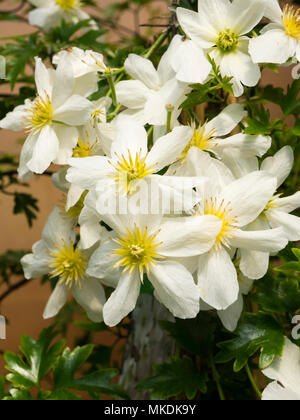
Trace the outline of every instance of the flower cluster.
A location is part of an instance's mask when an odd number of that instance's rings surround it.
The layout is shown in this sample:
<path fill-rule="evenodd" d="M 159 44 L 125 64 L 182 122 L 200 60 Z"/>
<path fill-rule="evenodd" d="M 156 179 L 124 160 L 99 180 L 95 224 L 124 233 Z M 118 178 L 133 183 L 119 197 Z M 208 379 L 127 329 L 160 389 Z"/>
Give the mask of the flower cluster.
<path fill-rule="evenodd" d="M 264 157 L 271 147 L 272 137 L 244 133 L 246 111 L 236 98 L 242 95 L 245 87 L 257 86 L 261 73 L 259 63 L 285 63 L 289 60 L 299 59 L 299 14 L 289 6 L 282 12 L 276 1 L 248 0 L 199 0 L 199 13 L 178 7 L 177 17 L 185 36 L 175 35 L 156 69 L 148 56 L 129 54 L 123 70 L 110 68 L 101 54 L 74 48 L 63 51 L 53 57 L 53 68 L 49 69 L 37 57 L 35 75 L 37 96 L 7 115 L 0 123 L 1 128 L 26 131 L 27 137 L 21 156 L 19 174 L 22 179 L 28 179 L 34 174 L 41 174 L 53 163 L 63 166 L 53 177 L 53 183 L 67 195 L 64 208 L 56 207 L 47 222 L 40 241 L 34 245 L 32 254 L 25 256 L 22 261 L 26 279 L 46 275 L 58 280 L 44 314 L 45 318 L 56 316 L 66 302 L 70 291 L 92 321 L 115 326 L 134 309 L 143 284 L 151 282 L 156 298 L 176 317 L 184 319 L 196 317 L 200 310 L 216 310 L 225 327 L 234 331 L 243 309 L 243 296 L 249 292 L 254 280 L 261 279 L 268 270 L 270 257 L 286 247 L 288 241 L 300 241 L 300 218 L 290 214 L 300 206 L 300 192 L 285 198 L 276 192 L 291 172 L 294 160 L 292 148 L 287 145 L 273 156 Z M 195 84 L 211 83 L 214 62 L 219 69 L 221 77 L 230 77 L 233 95 L 217 116 L 199 119 L 196 115 L 185 125 L 180 105 L 189 97 Z M 31 21 L 45 20 L 42 26 L 50 27 L 53 17 L 49 10 L 78 16 L 77 1 L 34 1 L 40 8 L 31 13 Z M 91 102 L 91 94 L 97 91 L 99 78 L 108 80 L 110 88 L 108 96 Z M 248 36 L 265 15 L 273 21 L 259 34 Z M 115 76 L 126 73 L 130 77 L 115 84 Z"/>

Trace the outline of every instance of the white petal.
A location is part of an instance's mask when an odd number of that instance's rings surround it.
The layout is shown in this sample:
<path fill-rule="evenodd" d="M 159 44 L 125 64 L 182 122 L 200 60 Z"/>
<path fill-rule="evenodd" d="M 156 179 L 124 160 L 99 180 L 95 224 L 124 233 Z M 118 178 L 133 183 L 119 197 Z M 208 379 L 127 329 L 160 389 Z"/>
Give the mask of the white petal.
<path fill-rule="evenodd" d="M 193 131 L 189 126 L 185 126 L 173 128 L 172 132 L 162 137 L 156 141 L 149 154 L 147 158 L 147 164 L 151 166 L 155 166 L 157 172 L 175 162 L 181 154 L 184 149 L 191 139 L 193 135 Z"/>
<path fill-rule="evenodd" d="M 38 174 L 42 174 L 50 165 L 56 158 L 58 154 L 59 148 L 59 142 L 55 130 L 49 125 L 44 127 L 41 131 L 34 147 L 33 154 L 31 160 L 27 164 L 28 168 L 33 172 Z"/>
<path fill-rule="evenodd" d="M 208 22 L 203 19 L 201 19 L 199 14 L 184 8 L 178 7 L 176 13 L 177 11 L 177 17 L 180 25 L 184 31 L 199 47 L 204 48 L 209 48 L 213 46 L 217 37 L 217 32 Z"/>
<path fill-rule="evenodd" d="M 258 231 L 244 231 L 237 229 L 233 231 L 234 238 L 230 239 L 230 243 L 233 247 L 238 248 L 243 248 L 257 251 L 273 253 L 273 252 L 277 252 L 285 248 L 288 242 L 285 236 L 283 228 L 277 228 L 275 229 L 266 230 Z"/>
<path fill-rule="evenodd" d="M 276 357 L 274 361 L 269 368 L 266 369 L 262 372 L 269 378 L 278 381 L 284 386 L 291 390 L 300 397 L 300 384 L 299 380 L 300 370 L 300 348 L 296 345 L 291 342 L 287 337 L 285 341 L 284 351 L 283 352 L 282 357 Z"/>
<path fill-rule="evenodd" d="M 244 158 L 240 150 L 231 148 L 229 148 L 222 150 L 222 162 L 229 168 L 236 179 L 241 178 L 248 174 L 259 170 L 259 163 L 258 158 L 254 156 L 252 157 L 248 156 Z"/>
<path fill-rule="evenodd" d="M 248 135 L 240 133 L 230 137 L 220 140 L 216 140 L 217 144 L 216 151 L 217 153 L 222 152 L 226 148 L 234 148 L 238 149 L 243 157 L 253 156 L 262 157 L 268 151 L 271 146 L 272 138 L 260 135 L 255 136 L 253 135 Z"/>
<path fill-rule="evenodd" d="M 148 141 L 147 133 L 145 129 L 142 125 L 137 123 L 133 121 L 126 121 L 128 122 L 123 122 L 118 125 L 118 131 L 117 136 L 115 140 L 112 144 L 111 152 L 111 156 L 115 157 L 116 154 L 118 158 L 124 155 L 125 159 L 128 157 L 129 151 L 133 160 L 135 159 L 136 155 L 140 155 L 141 159 L 145 157 L 148 151 L 147 145 Z"/>
<path fill-rule="evenodd" d="M 286 213 L 290 213 L 292 212 L 300 207 L 300 192 L 298 192 L 293 195 L 288 197 L 280 198 L 275 201 L 274 200 L 274 204 L 279 206 L 281 211 L 288 212 Z"/>
<path fill-rule="evenodd" d="M 191 40 L 185 40 L 180 44 L 176 55 L 172 56 L 172 66 L 174 70 L 177 74 L 176 76 L 178 80 L 182 82 L 191 84 L 198 83 L 202 84 L 205 82 L 211 71 L 212 67 L 205 55 L 202 49 L 198 46 Z"/>
<path fill-rule="evenodd" d="M 138 270 L 135 270 L 131 273 L 124 273 L 122 274 L 116 289 L 112 294 L 104 306 L 103 313 L 104 321 L 107 325 L 111 327 L 115 326 L 121 322 L 127 315 L 135 309 L 136 303 L 140 292 L 140 288 L 141 282 L 140 282 Z"/>
<path fill-rule="evenodd" d="M 69 182 L 80 186 L 84 189 L 91 189 L 95 187 L 98 181 L 104 178 L 114 170 L 109 163 L 107 157 L 101 156 L 93 156 L 95 157 L 79 158 L 75 158 L 69 159 L 68 163 L 71 167 L 67 173 L 66 178 Z"/>
<path fill-rule="evenodd" d="M 25 109 L 29 107 L 25 104 L 17 107 L 11 112 L 8 113 L 0 122 L 0 128 L 5 129 L 16 131 L 21 131 L 25 128 L 26 122 L 25 117 L 27 113 Z"/>
<path fill-rule="evenodd" d="M 122 81 L 116 85 L 116 92 L 118 100 L 121 104 L 131 109 L 139 109 L 143 108 L 151 93 L 147 87 L 139 80 L 129 80 L 125 81 Z"/>
<path fill-rule="evenodd" d="M 29 136 L 26 140 L 23 146 L 20 157 L 20 161 L 18 170 L 18 174 L 21 179 L 24 180 L 30 179 L 32 174 L 32 171 L 30 171 L 27 165 L 28 163 L 32 158 L 36 142 L 37 142 L 38 136 L 39 135 L 29 135 Z"/>
<path fill-rule="evenodd" d="M 73 229 L 73 222 L 71 219 L 67 219 L 59 208 L 55 207 L 53 211 L 50 215 L 46 223 L 42 234 L 42 238 L 49 249 L 52 250 L 65 245 L 74 242 L 75 236 Z"/>
<path fill-rule="evenodd" d="M 86 99 L 78 95 L 73 95 L 67 100 L 59 108 L 55 110 L 54 120 L 64 123 L 68 125 L 76 126 L 85 125 L 89 121 L 91 113 L 93 110 L 93 104 Z"/>
<path fill-rule="evenodd" d="M 199 291 L 192 276 L 184 266 L 174 261 L 160 261 L 159 263 L 151 265 L 149 278 L 155 289 L 155 296 L 174 316 L 183 319 L 192 318 L 196 317 L 200 309 L 200 300 Z"/>
<path fill-rule="evenodd" d="M 300 218 L 294 215 L 289 214 L 282 211 L 281 212 L 279 207 L 279 209 L 272 209 L 267 212 L 267 216 L 269 221 L 272 227 L 276 228 L 277 227 L 282 227 L 284 231 L 284 235 L 288 238 L 289 241 L 300 241 Z"/>
<path fill-rule="evenodd" d="M 222 197 L 224 198 L 226 203 L 230 202 L 230 206 L 232 210 L 232 215 L 238 218 L 238 226 L 245 226 L 253 221 L 262 213 L 270 199 L 273 197 L 276 189 L 276 179 L 265 172 L 261 171 L 257 171 L 246 176 L 232 183 L 225 188 L 222 193 Z"/>
<path fill-rule="evenodd" d="M 53 105 L 56 109 L 65 103 L 72 94 L 75 86 L 75 80 L 73 75 L 73 71 L 69 71 L 72 67 L 72 63 L 71 63 L 68 55 L 65 55 L 59 62 L 57 69 L 56 69 L 53 83 L 52 100 Z"/>
<path fill-rule="evenodd" d="M 243 311 L 244 303 L 242 294 L 240 293 L 237 301 L 226 309 L 221 311 L 218 311 L 218 315 L 224 327 L 228 330 L 232 332 L 236 330 L 239 320 Z"/>
<path fill-rule="evenodd" d="M 234 0 L 232 4 L 231 12 L 234 19 L 234 24 L 232 29 L 241 35 L 249 33 L 261 20 L 263 18 L 265 5 L 264 6 L 264 1 L 258 0 L 251 0 L 249 3 L 249 0 Z"/>
<path fill-rule="evenodd" d="M 103 321 L 103 307 L 106 301 L 104 289 L 99 280 L 92 278 L 87 278 L 84 282 L 80 288 L 73 286 L 72 291 L 73 295 L 78 304 L 84 308 L 90 320 L 93 322 L 99 323 Z"/>
<path fill-rule="evenodd" d="M 290 37 L 285 33 L 283 29 L 275 29 L 269 31 L 258 37 L 251 40 L 249 44 L 249 51 L 253 61 L 256 63 L 274 63 L 281 64 L 286 63 L 288 59 L 294 56 L 296 49 L 296 40 Z"/>
<path fill-rule="evenodd" d="M 212 251 L 204 255 L 199 258 L 198 279 L 198 285 L 201 295 L 201 299 L 212 307 L 218 310 L 225 310 L 234 303 L 238 299 L 239 291 L 239 285 L 236 270 L 227 251 L 222 249 L 217 252 Z"/>
<path fill-rule="evenodd" d="M 273 157 L 269 157 L 264 160 L 261 166 L 261 170 L 265 171 L 278 178 L 278 187 L 282 185 L 289 175 L 293 167 L 294 161 L 294 155 L 293 150 L 290 146 L 286 146 L 279 150 Z"/>
<path fill-rule="evenodd" d="M 278 0 L 266 0 L 265 3 L 265 11 L 264 13 L 265 17 L 269 19 L 274 22 L 282 24 L 282 14 L 283 14 Z"/>
<path fill-rule="evenodd" d="M 207 124 L 207 131 L 215 130 L 217 136 L 223 136 L 229 134 L 242 120 L 247 114 L 242 105 L 238 104 L 230 104 L 216 117 Z"/>
<path fill-rule="evenodd" d="M 49 256 L 47 253 L 47 248 L 45 245 L 44 241 L 39 241 L 34 245 L 33 250 L 33 254 L 28 254 L 24 256 L 21 260 L 21 262 L 24 273 L 26 279 L 38 278 L 49 273 Z"/>
<path fill-rule="evenodd" d="M 273 382 L 267 386 L 264 391 L 263 394 L 262 400 L 265 401 L 300 401 L 300 394 L 295 393 L 292 389 L 288 388 L 283 388 L 280 384 L 276 382 Z"/>
<path fill-rule="evenodd" d="M 36 88 L 37 86 L 38 95 L 44 98 L 48 95 L 50 100 L 51 98 L 52 88 L 51 84 L 49 71 L 45 66 L 40 58 L 36 58 L 35 78 Z"/>
<path fill-rule="evenodd" d="M 66 303 L 68 298 L 69 292 L 68 288 L 64 285 L 60 285 L 58 284 L 55 288 L 46 306 L 43 316 L 44 319 L 48 319 L 52 318 L 57 315 Z"/>
<path fill-rule="evenodd" d="M 59 140 L 59 150 L 55 159 L 55 163 L 59 165 L 66 165 L 73 154 L 73 150 L 76 146 L 78 141 L 79 136 L 78 131 L 75 127 L 68 127 L 61 125 L 56 124 L 55 127 L 55 131 L 57 136 Z"/>
<path fill-rule="evenodd" d="M 189 257 L 203 254 L 211 249 L 222 227 L 222 222 L 217 218 L 213 216 L 195 216 L 193 217 L 186 217 L 172 220 L 172 219 L 163 222 L 160 232 L 156 239 L 158 242 L 162 242 L 158 252 L 162 255 L 168 257 Z"/>
<path fill-rule="evenodd" d="M 135 54 L 130 54 L 125 62 L 125 70 L 132 78 L 140 81 L 150 89 L 159 89 L 160 81 L 156 70 L 153 65 L 151 61 Z"/>

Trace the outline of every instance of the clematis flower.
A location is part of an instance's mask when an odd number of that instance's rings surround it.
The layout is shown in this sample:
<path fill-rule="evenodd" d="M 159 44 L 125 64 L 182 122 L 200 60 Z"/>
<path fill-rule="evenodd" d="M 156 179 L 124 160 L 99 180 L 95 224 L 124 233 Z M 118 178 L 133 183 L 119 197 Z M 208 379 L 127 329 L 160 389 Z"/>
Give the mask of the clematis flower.
<path fill-rule="evenodd" d="M 300 191 L 289 197 L 284 197 L 276 193 L 271 197 L 263 211 L 255 221 L 246 227 L 247 231 L 260 230 L 267 232 L 269 229 L 281 227 L 284 235 L 289 241 L 296 241 L 300 240 L 300 218 L 290 214 L 300 207 Z M 265 158 L 261 166 L 261 170 L 269 173 L 277 179 L 276 189 L 280 187 L 288 177 L 292 169 L 294 161 L 293 149 L 289 146 L 285 146 L 272 157 Z M 247 249 L 243 249 L 240 253 L 240 266 L 244 273 L 254 279 L 260 279 L 266 274 L 269 266 L 270 253 L 264 252 L 260 252 Z"/>
<path fill-rule="evenodd" d="M 104 62 L 104 58 L 102 54 L 89 50 L 85 51 L 76 47 L 72 47 L 60 52 L 54 56 L 52 62 L 57 66 L 61 60 L 63 60 L 67 57 L 69 62 L 72 67 L 74 77 L 77 82 L 78 89 L 76 93 L 81 94 L 84 96 L 89 96 L 98 90 L 98 73 L 104 73 L 108 70 Z"/>
<path fill-rule="evenodd" d="M 263 400 L 283 401 L 281 400 L 291 401 L 293 400 L 300 401 L 300 385 L 299 381 L 300 371 L 300 350 L 298 346 L 294 344 L 287 338 L 285 338 L 285 344 L 283 353 L 281 357 L 276 357 L 274 361 L 269 368 L 263 370 L 264 375 L 275 381 L 271 383 L 265 388 L 263 394 Z"/>
<path fill-rule="evenodd" d="M 30 25 L 37 26 L 41 28 L 47 32 L 53 28 L 58 26 L 63 19 L 67 22 L 72 22 L 76 23 L 82 20 L 86 20 L 91 19 L 89 15 L 81 9 L 81 5 L 80 0 L 29 0 L 31 4 L 37 8 L 29 13 L 29 21 Z M 95 22 L 91 21 L 91 26 L 96 29 L 98 28 Z"/>
<path fill-rule="evenodd" d="M 179 107 L 184 100 L 186 96 L 191 90 L 187 83 L 182 83 L 176 79 L 176 74 L 171 65 L 168 50 L 161 60 L 157 70 L 154 67 L 151 61 L 134 54 L 130 54 L 125 63 L 126 72 L 131 76 L 133 80 L 121 81 L 116 86 L 116 90 L 118 101 L 128 109 L 119 114 L 117 120 L 128 118 L 133 118 L 143 125 L 148 123 L 157 126 L 166 126 L 167 122 L 168 111 L 166 107 L 169 105 L 173 107 L 171 126 L 174 127 L 180 114 Z"/>
<path fill-rule="evenodd" d="M 192 190 L 198 183 L 202 183 L 202 179 L 190 179 L 184 178 L 163 176 L 159 175 L 159 172 L 173 162 L 180 152 L 181 148 L 180 142 L 184 142 L 189 135 L 189 127 L 177 127 L 170 133 L 158 139 L 153 148 L 148 152 L 148 142 L 147 133 L 144 127 L 133 121 L 129 122 L 119 124 L 118 135 L 111 145 L 110 156 L 97 156 L 80 159 L 73 158 L 69 160 L 70 169 L 68 170 L 66 178 L 71 183 L 88 190 L 96 189 L 101 194 L 105 193 L 109 195 L 113 198 L 116 197 L 116 193 L 130 197 L 142 187 L 146 186 L 149 193 L 151 184 L 157 185 L 159 191 L 163 193 L 172 190 L 178 193 L 178 198 L 182 201 L 182 194 L 185 188 Z"/>
<path fill-rule="evenodd" d="M 198 261 L 198 286 L 201 292 L 201 299 L 212 307 L 218 310 L 225 310 L 237 300 L 240 291 L 237 272 L 232 259 L 237 249 L 246 249 L 265 252 L 277 252 L 285 247 L 288 243 L 282 228 L 267 230 L 250 231 L 241 230 L 255 220 L 263 211 L 276 190 L 276 179 L 266 172 L 256 171 L 225 186 L 216 183 L 214 179 L 208 180 L 202 189 L 198 189 L 200 196 L 198 214 L 213 215 L 219 218 L 222 222 L 222 229 L 216 239 L 213 249 L 208 253 L 201 256 Z M 242 273 L 246 275 L 243 271 L 243 266 L 241 266 Z"/>
<path fill-rule="evenodd" d="M 251 39 L 249 46 L 249 51 L 253 61 L 256 63 L 271 63 L 284 64 L 290 59 L 296 58 L 300 62 L 300 9 L 290 5 L 286 5 L 283 11 L 277 0 L 266 0 L 266 8 L 265 15 L 273 22 L 264 27 L 259 37 Z"/>
<path fill-rule="evenodd" d="M 184 31 L 199 47 L 203 49 L 214 59 L 220 70 L 222 76 L 232 77 L 233 90 L 236 97 L 241 96 L 244 90 L 243 85 L 252 87 L 256 86 L 261 76 L 260 70 L 258 65 L 253 63 L 248 53 L 249 37 L 246 36 L 262 19 L 264 12 L 264 3 L 260 0 L 229 0 L 198 0 L 198 13 L 182 8 L 177 8 L 177 16 L 180 24 Z"/>
<path fill-rule="evenodd" d="M 271 138 L 268 136 L 257 135 L 257 136 L 241 133 L 223 138 L 222 137 L 228 135 L 247 114 L 241 105 L 237 104 L 231 104 L 224 109 L 219 115 L 210 121 L 196 127 L 195 124 L 190 127 L 190 134 L 188 142 L 181 141 L 182 147 L 181 153 L 178 157 L 176 163 L 170 167 L 168 174 L 174 174 L 184 176 L 194 176 L 193 163 L 197 163 L 199 151 L 211 152 L 217 158 L 222 160 L 223 157 L 227 152 L 230 156 L 234 150 L 238 150 L 241 158 L 246 159 L 257 156 L 262 157 L 271 146 Z"/>
<path fill-rule="evenodd" d="M 221 227 L 221 223 L 215 216 L 200 216 L 181 218 L 164 219 L 160 216 L 139 216 L 134 218 L 129 215 L 123 216 L 105 215 L 104 222 L 113 229 L 116 236 L 102 246 L 92 255 L 87 272 L 90 275 L 104 280 L 111 275 L 115 279 L 115 271 L 119 272 L 119 279 L 113 292 L 104 307 L 104 322 L 110 326 L 115 326 L 135 308 L 145 273 L 155 289 L 155 297 L 175 316 L 183 319 L 195 317 L 199 311 L 200 293 L 190 272 L 180 263 L 174 260 L 181 257 L 189 257 L 201 254 L 210 250 Z"/>
<path fill-rule="evenodd" d="M 58 282 L 49 300 L 44 313 L 44 319 L 52 318 L 57 315 L 67 301 L 70 290 L 75 299 L 86 311 L 90 319 L 94 322 L 103 322 L 103 306 L 106 300 L 104 289 L 99 280 L 87 275 L 86 271 L 91 250 L 85 251 L 75 245 L 75 236 L 73 220 L 57 208 L 51 213 L 42 234 L 42 239 L 33 246 L 33 253 L 25 256 L 21 261 L 26 279 L 36 278 L 44 275 L 48 275 L 52 278 L 58 278 Z"/>
<path fill-rule="evenodd" d="M 21 153 L 19 171 L 19 176 L 23 179 L 30 177 L 32 173 L 42 174 L 49 166 L 53 162 L 57 164 L 66 164 L 68 159 L 72 156 L 73 150 L 78 141 L 78 131 L 76 127 L 85 125 L 88 121 L 94 106 L 84 97 L 73 93 L 75 85 L 73 74 L 68 70 L 68 61 L 62 61 L 55 72 L 46 68 L 40 59 L 36 59 L 36 65 L 35 78 L 38 95 L 34 101 L 27 100 L 24 105 L 18 107 L 0 122 L 0 127 L 17 131 L 25 129 L 28 135 Z"/>

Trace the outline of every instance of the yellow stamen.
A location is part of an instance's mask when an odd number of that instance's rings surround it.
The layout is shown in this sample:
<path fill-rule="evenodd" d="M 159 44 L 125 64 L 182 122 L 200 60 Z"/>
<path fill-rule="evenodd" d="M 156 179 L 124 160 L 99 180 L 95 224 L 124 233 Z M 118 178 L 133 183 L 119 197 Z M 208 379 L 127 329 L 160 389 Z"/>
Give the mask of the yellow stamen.
<path fill-rule="evenodd" d="M 83 282 L 85 278 L 85 272 L 87 268 L 87 260 L 83 253 L 80 249 L 74 248 L 74 244 L 65 244 L 63 247 L 57 246 L 57 251 L 52 252 L 49 254 L 52 260 L 49 266 L 52 270 L 49 274 L 51 278 L 59 277 L 60 284 L 64 284 L 68 287 L 76 286 L 81 287 Z"/>
<path fill-rule="evenodd" d="M 123 267 L 125 272 L 129 270 L 131 272 L 137 267 L 139 270 L 141 281 L 143 281 L 144 269 L 148 273 L 150 264 L 153 263 L 155 264 L 157 259 L 163 259 L 155 250 L 162 244 L 155 241 L 159 232 L 149 235 L 147 226 L 143 231 L 135 225 L 134 232 L 127 229 L 128 235 L 121 235 L 114 241 L 121 247 L 113 250 L 114 254 L 120 256 L 121 258 L 115 265 L 114 267 Z"/>
<path fill-rule="evenodd" d="M 73 157 L 76 158 L 83 158 L 93 156 L 93 145 L 91 145 L 89 141 L 84 141 L 80 139 L 79 139 L 76 147 L 74 148 L 73 153 Z"/>
<path fill-rule="evenodd" d="M 48 94 L 45 99 L 41 97 L 37 97 L 31 104 L 31 108 L 26 109 L 26 111 L 32 114 L 26 117 L 27 122 L 26 129 L 29 132 L 37 132 L 47 125 L 51 124 L 53 117 L 53 111 L 51 102 Z"/>
<path fill-rule="evenodd" d="M 55 0 L 56 4 L 61 7 L 61 8 L 65 10 L 70 10 L 79 7 L 80 3 L 80 1 L 78 0 Z"/>
<path fill-rule="evenodd" d="M 280 198 L 282 194 L 276 194 L 278 195 L 274 195 L 269 201 L 264 210 L 262 214 L 262 218 L 263 216 L 268 222 L 269 220 L 267 213 L 270 210 L 275 209 L 281 207 L 278 205 L 274 204 L 275 201 Z"/>
<path fill-rule="evenodd" d="M 295 38 L 296 40 L 300 41 L 300 8 L 296 9 L 294 6 L 286 5 L 283 12 L 283 16 L 282 19 L 286 34 L 291 37 Z"/>
<path fill-rule="evenodd" d="M 132 157 L 130 152 L 128 152 L 128 158 L 123 155 L 121 157 L 117 156 L 118 160 L 116 164 L 109 162 L 114 168 L 118 174 L 112 175 L 116 182 L 119 186 L 121 191 L 125 190 L 127 194 L 132 194 L 138 181 L 154 173 L 152 166 L 148 167 L 146 163 L 147 155 L 143 158 L 141 156 L 141 152 L 136 154 L 135 158 Z"/>
<path fill-rule="evenodd" d="M 222 228 L 219 234 L 216 239 L 215 246 L 215 250 L 219 250 L 224 246 L 231 248 L 228 239 L 234 238 L 233 230 L 237 228 L 236 223 L 237 223 L 237 219 L 231 216 L 230 202 L 226 204 L 223 199 L 220 204 L 216 198 L 211 198 L 205 202 L 204 210 L 201 214 L 208 215 L 213 215 L 220 219 L 223 223 Z"/>
<path fill-rule="evenodd" d="M 204 124 L 204 125 L 194 129 L 194 133 L 189 143 L 185 148 L 182 153 L 179 159 L 186 159 L 188 153 L 191 148 L 194 147 L 204 151 L 210 150 L 215 147 L 216 147 L 217 144 L 213 143 L 212 142 L 217 138 L 215 129 L 213 129 L 209 131 L 207 129 L 207 124 Z"/>
<path fill-rule="evenodd" d="M 224 53 L 228 53 L 232 52 L 237 48 L 239 41 L 239 35 L 233 32 L 229 29 L 225 29 L 227 30 L 220 32 L 218 38 L 216 42 L 217 47 Z"/>

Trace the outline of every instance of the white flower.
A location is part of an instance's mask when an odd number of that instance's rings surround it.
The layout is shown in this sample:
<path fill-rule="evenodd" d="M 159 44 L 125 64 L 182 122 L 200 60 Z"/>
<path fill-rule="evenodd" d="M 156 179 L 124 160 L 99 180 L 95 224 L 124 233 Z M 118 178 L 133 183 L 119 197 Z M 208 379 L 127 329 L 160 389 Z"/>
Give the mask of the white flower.
<path fill-rule="evenodd" d="M 296 7 L 291 5 L 286 5 L 283 12 L 277 0 L 265 0 L 267 6 L 265 15 L 273 22 L 264 27 L 259 37 L 251 39 L 249 46 L 249 51 L 254 62 L 259 63 L 271 63 L 284 64 L 290 59 L 296 58 L 300 62 L 300 9 L 296 9 Z"/>
<path fill-rule="evenodd" d="M 67 22 L 72 22 L 76 23 L 82 20 L 86 20 L 91 19 L 89 15 L 81 9 L 81 5 L 80 0 L 29 0 L 31 4 L 38 8 L 29 13 L 29 23 L 34 26 L 38 26 L 47 32 L 51 29 L 60 25 L 61 21 L 64 20 Z M 90 22 L 92 27 L 97 28 L 97 27 L 94 21 Z"/>
<path fill-rule="evenodd" d="M 180 25 L 188 36 L 201 48 L 206 50 L 220 68 L 222 76 L 232 77 L 233 88 L 235 96 L 241 96 L 244 90 L 243 85 L 252 87 L 257 85 L 261 75 L 260 70 L 258 65 L 253 63 L 248 53 L 248 49 L 249 39 L 246 35 L 259 23 L 263 16 L 264 10 L 264 3 L 260 0 L 234 0 L 231 2 L 228 0 L 199 0 L 198 5 L 198 13 L 182 8 L 177 8 L 177 14 Z"/>
<path fill-rule="evenodd" d="M 275 381 L 267 386 L 263 393 L 263 400 L 268 400 L 279 401 L 284 400 L 289 401 L 296 400 L 300 401 L 300 348 L 294 344 L 286 337 L 285 342 L 284 350 L 281 357 L 276 357 L 274 361 L 269 368 L 263 370 L 264 375 Z"/>
<path fill-rule="evenodd" d="M 176 74 L 171 65 L 168 50 L 161 60 L 157 71 L 154 67 L 151 61 L 131 53 L 125 62 L 125 68 L 127 72 L 134 80 L 121 81 L 116 86 L 117 99 L 120 103 L 128 108 L 117 117 L 117 119 L 132 118 L 144 125 L 148 123 L 152 125 L 161 126 L 166 126 L 168 113 L 166 106 L 171 104 L 174 109 L 172 115 L 172 128 L 176 123 L 180 113 L 179 107 L 184 100 L 186 95 L 191 90 L 187 84 L 179 82 L 176 78 Z"/>
<path fill-rule="evenodd" d="M 266 232 L 270 229 L 280 227 L 283 231 L 284 236 L 290 241 L 296 241 L 300 240 L 300 218 L 290 213 L 300 207 L 300 192 L 298 192 L 289 197 L 281 197 L 281 194 L 275 193 L 268 202 L 264 210 L 258 218 L 246 228 L 248 231 L 257 230 L 263 230 Z M 265 158 L 261 166 L 261 170 L 269 173 L 277 179 L 277 189 L 281 186 L 289 175 L 292 169 L 294 161 L 293 149 L 289 146 L 285 146 L 272 157 Z M 266 274 L 269 266 L 269 261 L 270 253 L 266 252 L 260 252 L 247 249 L 242 249 L 240 255 L 240 266 L 245 275 L 254 279 L 260 279 Z"/>
<path fill-rule="evenodd" d="M 69 70 L 67 61 L 62 61 L 55 72 L 46 68 L 39 58 L 37 59 L 35 77 L 38 95 L 34 101 L 27 100 L 23 106 L 18 107 L 4 118 L 0 123 L 1 128 L 19 131 L 25 128 L 29 134 L 23 147 L 20 159 L 19 176 L 24 179 L 32 172 L 42 174 L 49 166 L 53 162 L 57 164 L 66 164 L 68 159 L 72 156 L 73 150 L 78 141 L 78 131 L 76 126 L 81 126 L 87 123 L 93 110 L 93 105 L 82 96 L 74 94 L 75 81 L 73 75 Z"/>
<path fill-rule="evenodd" d="M 184 142 L 189 135 L 189 127 L 177 127 L 170 133 L 158 139 L 149 153 L 147 133 L 144 127 L 133 121 L 119 124 L 116 139 L 112 142 L 109 156 L 97 156 L 80 159 L 73 158 L 68 161 L 71 167 L 68 171 L 67 176 L 68 181 L 79 186 L 84 189 L 91 190 L 95 189 L 102 194 L 105 192 L 115 198 L 116 192 L 126 196 L 131 196 L 137 191 L 138 193 L 140 186 L 150 185 L 151 182 L 155 183 L 162 192 L 170 191 L 170 189 L 178 191 L 178 197 L 182 200 L 182 190 L 186 188 L 192 189 L 198 183 L 203 181 L 199 179 L 192 179 L 196 184 L 189 183 L 187 178 L 182 180 L 176 177 L 172 177 L 157 175 L 160 171 L 175 161 L 181 150 L 181 146 L 180 142 Z"/>
<path fill-rule="evenodd" d="M 167 219 L 163 220 L 161 216 L 141 216 L 135 217 L 106 215 L 103 220 L 113 229 L 115 234 L 110 241 L 102 246 L 92 255 L 87 273 L 91 275 L 105 280 L 110 275 L 116 276 L 114 270 L 119 272 L 119 280 L 114 291 L 104 307 L 104 322 L 110 326 L 115 326 L 135 308 L 140 291 L 141 284 L 145 273 L 154 287 L 156 298 L 169 309 L 174 316 L 181 318 L 195 318 L 199 311 L 200 293 L 190 272 L 180 263 L 174 260 L 181 257 L 189 257 L 201 254 L 208 251 L 212 246 L 216 236 L 220 230 L 221 224 L 217 218 L 212 216 L 201 216 Z"/>
<path fill-rule="evenodd" d="M 62 51 L 57 54 L 53 57 L 53 64 L 58 65 L 60 61 L 68 57 L 69 62 L 72 66 L 74 78 L 78 81 L 78 89 L 76 93 L 87 97 L 98 90 L 98 73 L 104 73 L 108 70 L 104 62 L 104 58 L 102 54 L 89 50 L 85 51 L 79 48 L 75 47 L 70 48 Z"/>
<path fill-rule="evenodd" d="M 182 147 L 181 153 L 178 157 L 178 161 L 170 167 L 168 174 L 174 174 L 184 176 L 194 176 L 194 164 L 197 164 L 197 160 L 199 155 L 199 151 L 204 151 L 212 153 L 218 158 L 222 160 L 223 157 L 227 152 L 230 156 L 234 150 L 238 150 L 241 158 L 246 159 L 257 156 L 262 157 L 271 146 L 271 138 L 259 135 L 255 136 L 241 133 L 223 138 L 222 137 L 228 135 L 247 114 L 241 105 L 237 104 L 231 104 L 224 109 L 217 117 L 197 127 L 195 125 L 190 127 L 190 136 L 188 142 L 181 141 Z"/>
<path fill-rule="evenodd" d="M 237 180 L 233 181 L 227 185 L 219 184 L 212 178 L 202 190 L 198 189 L 200 196 L 199 213 L 205 215 L 214 215 L 222 221 L 222 230 L 216 238 L 214 248 L 208 253 L 199 257 L 197 277 L 202 300 L 217 310 L 225 310 L 238 299 L 239 287 L 237 271 L 232 261 L 237 249 L 247 249 L 265 252 L 277 252 L 285 247 L 288 242 L 281 227 L 267 231 L 261 230 L 249 232 L 241 229 L 256 219 L 263 211 L 276 190 L 276 179 L 264 171 L 257 171 Z M 242 273 L 246 275 L 243 270 L 244 266 L 240 266 Z"/>
<path fill-rule="evenodd" d="M 84 251 L 75 245 L 75 234 L 74 230 L 73 219 L 61 213 L 61 211 L 56 207 L 48 219 L 42 234 L 42 239 L 33 246 L 33 253 L 25 256 L 21 261 L 24 271 L 26 279 L 34 278 L 49 274 L 50 277 L 59 279 L 57 285 L 50 298 L 44 313 L 44 318 L 47 319 L 56 316 L 65 304 L 70 290 L 75 299 L 86 311 L 90 319 L 94 322 L 103 322 L 102 310 L 106 299 L 103 287 L 98 280 L 86 274 L 90 252 Z"/>

